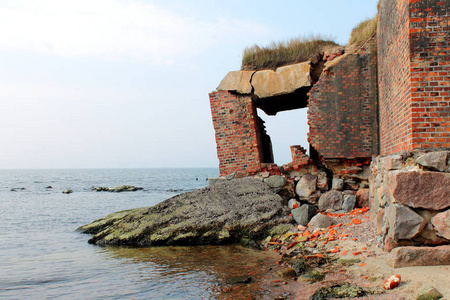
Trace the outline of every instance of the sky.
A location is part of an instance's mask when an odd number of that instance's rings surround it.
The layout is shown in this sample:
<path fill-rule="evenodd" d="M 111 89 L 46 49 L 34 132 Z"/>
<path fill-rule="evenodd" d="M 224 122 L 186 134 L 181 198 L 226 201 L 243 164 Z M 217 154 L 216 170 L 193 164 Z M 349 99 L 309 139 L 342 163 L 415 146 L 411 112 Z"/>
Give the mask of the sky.
<path fill-rule="evenodd" d="M 207 0 L 0 0 L 0 169 L 32 168 L 147 168 L 218 167 L 218 162 L 208 94 L 214 90 L 229 71 L 239 70 L 243 49 L 256 44 L 264 46 L 276 41 L 315 34 L 334 38 L 337 43 L 345 45 L 353 27 L 362 21 L 375 15 L 377 0 L 326 0 L 318 1 L 296 0 L 275 1 L 233 0 L 219 1 Z M 273 144 L 276 163 L 282 164 L 290 161 L 289 145 L 300 144 L 306 147 L 306 109 L 280 113 L 273 117 L 262 115 Z"/>

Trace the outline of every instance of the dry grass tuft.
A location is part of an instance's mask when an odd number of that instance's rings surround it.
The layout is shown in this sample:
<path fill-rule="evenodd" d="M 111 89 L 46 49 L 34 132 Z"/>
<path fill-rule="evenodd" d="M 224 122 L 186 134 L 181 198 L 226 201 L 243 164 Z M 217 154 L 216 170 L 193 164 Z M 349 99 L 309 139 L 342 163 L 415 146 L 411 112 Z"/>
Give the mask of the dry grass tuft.
<path fill-rule="evenodd" d="M 338 46 L 335 42 L 330 39 L 326 39 L 326 40 L 319 36 L 312 36 L 308 37 L 301 37 L 276 43 L 274 42 L 266 47 L 262 47 L 255 45 L 244 50 L 241 69 L 247 70 L 275 69 L 278 67 L 285 65 L 307 61 L 316 59 L 322 51 L 322 49 L 328 46 Z"/>
<path fill-rule="evenodd" d="M 353 28 L 349 41 L 349 45 L 357 47 L 361 46 L 375 33 L 377 25 L 377 16 L 374 17 L 374 18 L 366 20 L 357 25 L 357 26 Z"/>

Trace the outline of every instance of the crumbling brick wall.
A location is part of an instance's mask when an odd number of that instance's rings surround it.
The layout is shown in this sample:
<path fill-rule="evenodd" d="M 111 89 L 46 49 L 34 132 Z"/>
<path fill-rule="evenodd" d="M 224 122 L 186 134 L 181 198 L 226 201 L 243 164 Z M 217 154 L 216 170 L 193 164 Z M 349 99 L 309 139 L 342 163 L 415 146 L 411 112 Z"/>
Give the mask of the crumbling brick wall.
<path fill-rule="evenodd" d="M 262 150 L 259 135 L 258 118 L 256 112 L 256 108 L 253 103 L 250 96 L 236 94 L 226 91 L 217 91 L 210 93 L 210 102 L 214 128 L 215 132 L 218 158 L 219 158 L 219 167 L 221 176 L 240 171 L 251 173 L 259 170 L 262 157 Z"/>
<path fill-rule="evenodd" d="M 338 64 L 322 73 L 321 77 L 311 90 L 308 107 L 308 122 L 310 129 L 308 136 L 309 143 L 325 158 L 344 158 L 367 157 L 378 154 L 377 101 L 376 68 L 376 40 L 372 37 L 357 53 L 346 56 Z"/>
<path fill-rule="evenodd" d="M 382 155 L 395 153 L 405 150 L 450 148 L 450 100 L 448 96 L 450 79 L 448 42 L 449 26 L 449 1 L 413 0 L 381 0 L 379 6 L 377 35 L 378 39 L 378 67 L 380 118 L 380 147 Z"/>

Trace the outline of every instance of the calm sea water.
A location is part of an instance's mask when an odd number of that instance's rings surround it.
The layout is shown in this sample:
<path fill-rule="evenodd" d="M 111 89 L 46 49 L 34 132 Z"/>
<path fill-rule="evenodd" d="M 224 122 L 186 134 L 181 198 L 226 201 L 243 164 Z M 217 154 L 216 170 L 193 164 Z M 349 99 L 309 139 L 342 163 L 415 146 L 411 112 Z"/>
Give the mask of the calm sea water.
<path fill-rule="evenodd" d="M 0 299 L 249 299 L 264 299 L 264 271 L 277 260 L 272 253 L 251 250 L 236 246 L 163 247 L 151 248 L 102 247 L 87 244 L 90 236 L 74 231 L 80 226 L 119 210 L 153 205 L 176 194 L 207 186 L 206 178 L 218 176 L 218 169 L 206 169 L 150 169 L 58 170 L 0 170 Z M 113 186 L 127 184 L 143 187 L 144 191 L 118 193 L 98 192 L 90 191 L 93 186 Z M 227 285 L 226 279 L 231 275 L 251 275 L 254 281 L 249 285 Z M 74 189 L 72 194 L 61 194 L 68 188 Z"/>

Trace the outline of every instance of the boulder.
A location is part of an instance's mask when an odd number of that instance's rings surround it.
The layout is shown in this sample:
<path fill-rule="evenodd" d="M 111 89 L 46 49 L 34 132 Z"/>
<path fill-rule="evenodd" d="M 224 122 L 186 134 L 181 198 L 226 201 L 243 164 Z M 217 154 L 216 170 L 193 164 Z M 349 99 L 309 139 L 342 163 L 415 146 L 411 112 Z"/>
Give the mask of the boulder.
<path fill-rule="evenodd" d="M 438 151 L 436 152 L 432 152 L 424 154 L 418 157 L 416 160 L 417 163 L 423 166 L 433 170 L 437 170 L 441 172 L 444 172 L 446 168 L 448 151 Z"/>
<path fill-rule="evenodd" d="M 443 212 L 438 214 L 431 219 L 431 223 L 436 231 L 437 235 L 438 235 L 447 239 L 450 240 L 450 210 L 447 210 Z"/>
<path fill-rule="evenodd" d="M 344 195 L 343 199 L 342 210 L 346 211 L 344 212 L 349 212 L 355 207 L 356 201 L 356 196 L 354 195 Z"/>
<path fill-rule="evenodd" d="M 359 189 L 356 194 L 356 207 L 361 207 L 359 208 L 365 207 L 369 207 L 369 189 L 367 188 L 361 188 L 363 189 Z"/>
<path fill-rule="evenodd" d="M 320 196 L 318 204 L 319 208 L 319 211 L 323 212 L 329 209 L 338 210 L 342 209 L 343 199 L 342 193 L 336 190 L 332 190 L 325 193 Z"/>
<path fill-rule="evenodd" d="M 332 189 L 335 190 L 342 191 L 344 186 L 344 182 L 343 179 L 339 178 L 333 178 L 332 183 Z"/>
<path fill-rule="evenodd" d="M 397 240 L 402 239 L 410 239 L 416 236 L 423 230 L 426 225 L 426 220 L 421 216 L 415 212 L 411 208 L 401 205 L 396 204 L 392 204 L 386 207 L 386 216 L 389 223 L 389 230 L 388 234 L 393 238 Z"/>
<path fill-rule="evenodd" d="M 224 90 L 225 91 L 235 91 L 240 94 L 250 94 L 252 91 L 252 87 L 250 82 L 252 75 L 256 72 L 252 71 L 231 71 L 224 77 L 217 88 L 218 91 Z"/>
<path fill-rule="evenodd" d="M 94 234 L 89 243 L 100 245 L 118 245 L 141 246 L 218 244 L 230 242 L 237 242 L 244 238 L 257 239 L 266 236 L 270 229 L 281 224 L 290 224 L 289 209 L 281 203 L 281 197 L 273 192 L 266 184 L 255 178 L 248 177 L 219 183 L 200 189 L 178 195 L 164 201 L 154 206 L 127 210 L 115 213 L 79 228 L 80 232 Z"/>
<path fill-rule="evenodd" d="M 99 192 L 104 191 L 113 192 L 117 192 L 134 191 L 143 190 L 143 188 L 130 185 L 120 185 L 113 188 L 109 187 L 93 187 L 92 190 L 95 191 Z"/>
<path fill-rule="evenodd" d="M 328 190 L 328 180 L 327 175 L 325 172 L 321 171 L 317 173 L 317 187 L 320 191 L 324 192 Z"/>
<path fill-rule="evenodd" d="M 450 207 L 450 173 L 432 172 L 427 171 L 423 172 L 393 171 L 392 170 L 388 176 L 388 187 L 393 197 L 392 201 L 396 203 L 401 203 L 414 208 L 422 208 L 430 210 L 442 210 Z"/>
<path fill-rule="evenodd" d="M 385 170 L 383 171 L 396 170 L 401 169 L 403 165 L 403 161 L 401 156 L 399 155 L 391 155 L 381 158 L 380 161 L 381 169 Z"/>
<path fill-rule="evenodd" d="M 311 70 L 310 62 L 305 62 L 301 63 L 295 64 L 277 68 L 276 71 L 270 70 L 264 70 L 258 71 L 253 75 L 251 83 L 254 89 L 254 93 L 260 98 L 264 98 L 291 93 L 302 87 L 307 87 L 311 86 L 310 68 Z"/>
<path fill-rule="evenodd" d="M 316 213 L 316 208 L 312 205 L 305 204 L 301 206 L 301 207 L 293 209 L 291 212 L 295 221 L 300 225 L 306 226 Z"/>
<path fill-rule="evenodd" d="M 300 199 L 303 200 L 307 200 L 316 190 L 317 180 L 317 176 L 311 174 L 307 174 L 303 176 L 302 176 L 298 183 L 297 184 L 296 188 L 296 192 Z"/>
<path fill-rule="evenodd" d="M 318 213 L 320 214 L 315 215 L 310 221 L 308 226 L 309 226 L 310 229 L 325 228 L 326 228 L 329 226 L 333 225 L 333 219 L 330 217 L 324 214 Z"/>
<path fill-rule="evenodd" d="M 286 183 L 286 178 L 282 176 L 278 175 L 274 175 L 264 179 L 264 183 L 265 183 L 271 188 L 275 190 L 275 192 L 278 192 Z"/>
<path fill-rule="evenodd" d="M 443 296 L 436 288 L 432 287 L 423 290 L 419 293 L 416 299 L 417 300 L 437 300 L 443 298 Z"/>
<path fill-rule="evenodd" d="M 421 266 L 444 265 L 450 265 L 450 245 L 444 245 L 446 246 L 428 247 L 415 247 L 411 246 L 394 248 L 389 254 L 386 261 L 391 267 L 397 268 L 413 266 Z"/>

